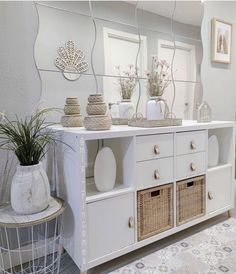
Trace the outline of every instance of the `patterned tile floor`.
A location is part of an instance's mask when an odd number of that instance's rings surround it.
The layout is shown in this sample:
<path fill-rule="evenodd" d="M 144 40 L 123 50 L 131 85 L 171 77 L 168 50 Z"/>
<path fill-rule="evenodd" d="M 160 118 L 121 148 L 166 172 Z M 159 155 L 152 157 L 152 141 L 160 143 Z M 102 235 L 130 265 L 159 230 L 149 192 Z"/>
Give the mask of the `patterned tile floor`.
<path fill-rule="evenodd" d="M 117 270 L 110 272 L 110 274 L 157 274 L 161 273 L 190 274 L 205 274 L 228 273 L 232 274 L 236 272 L 236 219 L 231 218 L 227 220 L 186 238 L 178 242 L 135 261 Z"/>
<path fill-rule="evenodd" d="M 88 271 L 88 274 L 156 274 L 160 273 L 164 274 L 212 274 L 221 273 L 236 274 L 236 211 L 233 218 L 228 219 L 227 214 L 223 214 L 214 218 L 152 244 L 96 267 Z M 67 254 L 63 254 L 61 265 L 60 274 L 80 274 L 79 270 Z"/>

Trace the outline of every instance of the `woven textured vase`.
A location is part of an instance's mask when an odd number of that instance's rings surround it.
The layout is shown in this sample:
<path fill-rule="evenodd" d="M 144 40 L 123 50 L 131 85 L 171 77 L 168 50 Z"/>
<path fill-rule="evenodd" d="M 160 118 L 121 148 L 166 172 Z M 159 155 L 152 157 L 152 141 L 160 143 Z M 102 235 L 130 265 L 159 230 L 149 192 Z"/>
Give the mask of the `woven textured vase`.
<path fill-rule="evenodd" d="M 103 95 L 101 94 L 90 94 L 88 98 L 88 102 L 91 103 L 101 102 L 102 104 L 103 100 Z"/>
<path fill-rule="evenodd" d="M 64 111 L 66 115 L 80 114 L 80 105 L 76 104 L 66 104 L 64 108 Z"/>
<path fill-rule="evenodd" d="M 110 116 L 104 115 L 95 115 L 91 116 L 86 116 L 84 120 L 84 127 L 88 130 L 106 130 L 110 129 L 111 125 L 112 125 L 112 121 Z"/>
<path fill-rule="evenodd" d="M 102 102 L 100 103 L 101 102 L 98 102 L 94 103 L 88 103 L 87 108 L 86 106 L 86 110 L 88 114 L 89 115 L 105 115 L 107 110 L 107 108 L 106 104 Z"/>
<path fill-rule="evenodd" d="M 61 124 L 65 127 L 82 127 L 83 125 L 83 116 L 79 114 L 80 115 L 66 115 L 62 116 L 61 120 Z"/>
<path fill-rule="evenodd" d="M 70 105 L 74 105 L 75 103 L 75 105 L 78 104 L 78 98 L 76 97 L 67 97 L 66 100 L 66 104 Z"/>

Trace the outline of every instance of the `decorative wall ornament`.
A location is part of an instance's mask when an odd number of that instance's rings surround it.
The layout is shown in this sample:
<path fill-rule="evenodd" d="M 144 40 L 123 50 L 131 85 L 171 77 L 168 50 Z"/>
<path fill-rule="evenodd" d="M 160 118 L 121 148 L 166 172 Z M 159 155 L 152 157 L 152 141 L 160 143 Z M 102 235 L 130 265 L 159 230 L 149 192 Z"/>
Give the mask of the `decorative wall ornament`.
<path fill-rule="evenodd" d="M 212 49 L 211 58 L 212 62 L 217 62 L 222 63 L 229 64 L 231 60 L 231 56 L 232 30 L 232 24 L 216 18 L 213 18 L 211 22 L 212 31 L 211 35 L 212 35 L 211 45 Z"/>
<path fill-rule="evenodd" d="M 85 56 L 84 52 L 80 49 L 77 49 L 74 41 L 69 40 L 68 42 L 67 40 L 65 47 L 60 47 L 58 50 L 58 55 L 54 62 L 55 66 L 61 70 L 62 70 L 64 77 L 68 80 L 73 81 L 79 79 L 81 75 L 80 73 L 82 73 L 88 70 L 89 66 L 87 62 L 83 61 Z"/>

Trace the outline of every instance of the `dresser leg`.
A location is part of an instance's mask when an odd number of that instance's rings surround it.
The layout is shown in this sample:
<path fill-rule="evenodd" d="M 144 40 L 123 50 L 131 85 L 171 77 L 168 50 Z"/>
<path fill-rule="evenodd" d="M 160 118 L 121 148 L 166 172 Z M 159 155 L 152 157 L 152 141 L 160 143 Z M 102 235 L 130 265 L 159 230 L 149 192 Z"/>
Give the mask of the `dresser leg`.
<path fill-rule="evenodd" d="M 229 219 L 231 217 L 233 217 L 233 209 L 229 210 L 228 211 L 228 215 Z"/>
<path fill-rule="evenodd" d="M 62 245 L 60 252 L 61 252 L 61 256 L 65 251 L 65 250 L 63 246 Z"/>

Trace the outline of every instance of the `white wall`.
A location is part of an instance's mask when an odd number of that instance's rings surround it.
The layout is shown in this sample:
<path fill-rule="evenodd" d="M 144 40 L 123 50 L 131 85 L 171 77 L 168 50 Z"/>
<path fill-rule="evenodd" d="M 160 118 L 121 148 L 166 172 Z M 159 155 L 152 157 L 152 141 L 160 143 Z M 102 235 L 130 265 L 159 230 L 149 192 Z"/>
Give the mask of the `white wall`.
<path fill-rule="evenodd" d="M 41 93 L 41 84 L 38 72 L 34 60 L 34 44 L 38 29 L 38 22 L 37 13 L 33 2 L 0 2 L 0 111 L 5 110 L 7 115 L 11 117 L 16 114 L 22 118 L 31 113 L 37 104 Z M 7 153 L 3 151 L 0 151 L 0 193 L 6 195 L 0 195 L 0 202 L 6 202 L 9 198 L 9 187 L 5 193 L 6 184 L 5 179 L 6 177 L 9 184 L 10 181 L 15 169 L 15 164 L 9 164 L 5 170 L 7 157 Z M 8 175 L 8 168 L 12 171 Z"/>
<path fill-rule="evenodd" d="M 82 75 L 80 79 L 76 81 L 69 81 L 64 78 L 60 70 L 55 67 L 54 63 L 57 53 L 58 46 L 64 45 L 66 41 L 70 39 L 75 41 L 78 47 L 84 51 L 85 55 L 85 60 L 89 63 L 90 67 L 87 73 L 92 73 L 90 61 L 92 47 L 94 35 L 94 29 L 90 16 L 88 2 L 83 2 L 79 1 L 75 2 L 68 1 L 54 2 L 38 2 L 37 7 L 39 14 L 39 23 L 40 27 L 35 46 L 35 54 L 37 65 L 39 69 L 43 85 L 42 94 L 42 98 L 49 107 L 54 107 L 63 108 L 66 96 L 77 96 L 80 102 L 82 115 L 86 115 L 86 107 L 88 94 L 95 92 L 95 84 L 93 76 L 89 75 Z M 99 91 L 108 91 L 114 93 L 119 94 L 119 90 L 118 85 L 114 85 L 112 90 L 108 87 L 103 86 L 107 79 L 112 82 L 112 77 L 107 78 L 102 76 L 105 72 L 104 67 L 104 52 L 103 27 L 132 34 L 137 35 L 137 30 L 134 18 L 135 5 L 131 5 L 125 2 L 100 1 L 92 3 L 98 31 L 97 39 L 94 54 L 94 60 L 95 72 L 101 76 L 97 76 Z M 147 59 L 150 67 L 151 55 L 158 54 L 157 43 L 158 39 L 172 41 L 171 28 L 171 19 L 142 10 L 138 11 L 138 19 L 141 30 L 141 34 L 147 38 Z M 176 40 L 195 45 L 196 49 L 196 58 L 197 68 L 201 64 L 202 56 L 202 46 L 200 40 L 200 27 L 174 22 L 174 29 L 176 36 Z M 183 81 L 176 84 L 178 96 L 183 96 L 181 91 L 194 88 L 198 95 L 195 101 L 201 100 L 201 85 L 184 82 L 185 80 L 192 81 L 193 79 L 177 79 Z M 142 102 L 139 106 L 139 110 L 145 114 L 146 92 L 146 81 L 141 79 L 141 91 L 143 95 Z M 61 113 L 55 113 L 49 120 L 60 121 Z M 195 77 L 197 82 L 201 82 L 198 68 Z M 171 99 L 173 96 L 173 87 L 170 86 L 169 93 Z M 169 9 L 169 13 L 171 14 L 173 7 L 170 2 Z M 131 63 L 135 63 L 134 57 Z M 116 77 L 113 82 L 117 83 Z M 127 52 L 121 53 L 125 56 Z M 135 97 L 136 93 L 133 98 L 135 103 Z"/>
<path fill-rule="evenodd" d="M 41 88 L 41 84 L 38 72 L 34 60 L 34 44 L 38 29 L 38 20 L 36 8 L 33 2 L 0 2 L 0 73 L 0 111 L 5 110 L 8 115 L 14 115 L 16 114 L 22 117 L 32 112 L 40 97 Z"/>
<path fill-rule="evenodd" d="M 201 75 L 202 75 L 203 90 L 204 92 L 203 98 L 207 101 L 212 108 L 213 120 L 235 120 L 236 102 L 236 11 L 236 2 L 224 1 L 206 1 L 204 4 L 204 18 L 202 24 L 202 32 L 203 50 L 204 54 L 203 58 Z M 210 42 L 211 38 L 211 18 L 216 17 L 233 23 L 232 46 L 232 57 L 231 64 L 227 65 L 223 64 L 211 63 L 210 57 L 211 55 L 211 46 Z"/>

